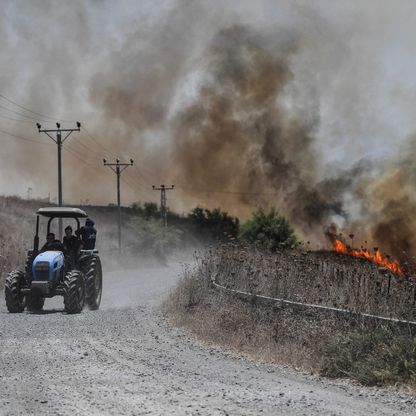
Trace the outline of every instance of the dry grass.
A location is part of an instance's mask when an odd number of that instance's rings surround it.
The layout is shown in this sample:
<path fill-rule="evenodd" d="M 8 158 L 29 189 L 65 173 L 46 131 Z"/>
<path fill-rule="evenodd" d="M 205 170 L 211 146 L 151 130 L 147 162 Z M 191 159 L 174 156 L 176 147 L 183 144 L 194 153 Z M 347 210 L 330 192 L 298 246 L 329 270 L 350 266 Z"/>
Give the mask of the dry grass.
<path fill-rule="evenodd" d="M 33 244 L 33 231 L 35 227 L 35 219 L 33 215 L 28 215 L 29 212 L 33 213 L 37 207 L 32 204 L 13 197 L 0 197 L 0 288 L 3 288 L 4 279 L 5 275 L 10 271 L 17 268 L 22 268 L 25 262 L 27 251 Z"/>
<path fill-rule="evenodd" d="M 279 297 L 295 301 L 348 309 L 353 311 L 411 320 L 416 320 L 415 294 L 416 286 L 414 278 L 397 277 L 383 269 L 382 273 L 377 265 L 368 261 L 326 251 L 314 252 L 284 250 L 271 254 L 229 245 L 212 250 L 207 260 L 211 264 L 211 274 L 220 283 L 228 287 L 266 296 Z"/>
<path fill-rule="evenodd" d="M 410 282 L 400 282 L 392 277 L 388 297 L 386 281 L 389 277 L 379 273 L 378 268 L 368 263 L 327 253 L 307 253 L 284 251 L 274 254 L 267 254 L 234 246 L 222 246 L 196 257 L 196 267 L 185 269 L 183 278 L 164 304 L 164 309 L 176 325 L 186 328 L 202 341 L 231 348 L 258 360 L 286 364 L 335 377 L 349 376 L 367 384 L 377 384 L 401 382 L 416 383 L 416 353 L 404 354 L 409 345 L 416 345 L 415 336 L 407 330 L 381 327 L 377 324 L 310 311 L 298 312 L 290 309 L 247 302 L 213 289 L 210 283 L 211 276 L 227 287 L 277 297 L 282 297 L 308 303 L 317 303 L 373 313 L 386 313 L 408 318 L 414 317 L 414 308 L 404 288 L 414 289 Z M 396 346 L 391 350 L 390 361 L 384 358 L 381 368 L 373 365 L 377 360 L 373 351 L 385 351 L 386 342 Z M 368 334 L 376 334 L 381 331 L 385 336 L 375 337 L 369 343 Z M 377 279 L 381 284 L 374 283 L 370 279 Z M 360 351 L 359 357 L 354 351 Z"/>
<path fill-rule="evenodd" d="M 237 299 L 232 299 L 225 295 L 210 291 L 204 295 L 199 303 L 189 307 L 189 298 L 200 297 L 196 291 L 191 294 L 187 291 L 193 283 L 186 286 L 174 292 L 163 307 L 177 326 L 187 328 L 200 340 L 209 344 L 218 345 L 233 349 L 259 361 L 286 364 L 304 368 L 314 372 L 319 371 L 319 365 L 313 358 L 317 352 L 315 348 L 328 334 L 328 328 L 334 328 L 337 324 L 336 320 L 330 318 L 318 319 L 312 316 L 306 317 L 297 316 L 284 309 L 268 309 L 260 307 L 256 307 Z"/>

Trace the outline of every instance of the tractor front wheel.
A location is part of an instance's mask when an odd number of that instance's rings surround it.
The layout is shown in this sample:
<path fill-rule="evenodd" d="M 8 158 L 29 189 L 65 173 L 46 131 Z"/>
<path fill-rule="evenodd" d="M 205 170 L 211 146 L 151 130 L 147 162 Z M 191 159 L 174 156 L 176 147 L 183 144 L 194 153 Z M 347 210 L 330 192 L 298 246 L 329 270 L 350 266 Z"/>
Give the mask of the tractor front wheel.
<path fill-rule="evenodd" d="M 73 314 L 81 312 L 83 308 L 85 300 L 85 287 L 84 278 L 81 272 L 77 270 L 74 270 L 69 272 L 65 275 L 63 284 L 64 286 L 64 305 L 65 311 L 69 314 Z"/>
<path fill-rule="evenodd" d="M 102 293 L 102 271 L 101 262 L 99 256 L 93 255 L 90 260 L 86 274 L 86 278 L 85 282 L 86 288 L 86 301 L 88 305 L 91 310 L 97 310 L 100 305 Z"/>
<path fill-rule="evenodd" d="M 21 288 L 25 286 L 26 284 L 24 273 L 18 270 L 16 270 L 8 274 L 6 278 L 5 285 L 5 296 L 6 304 L 7 308 L 10 313 L 19 313 L 23 312 L 26 305 L 26 300 L 25 295 L 21 293 Z"/>

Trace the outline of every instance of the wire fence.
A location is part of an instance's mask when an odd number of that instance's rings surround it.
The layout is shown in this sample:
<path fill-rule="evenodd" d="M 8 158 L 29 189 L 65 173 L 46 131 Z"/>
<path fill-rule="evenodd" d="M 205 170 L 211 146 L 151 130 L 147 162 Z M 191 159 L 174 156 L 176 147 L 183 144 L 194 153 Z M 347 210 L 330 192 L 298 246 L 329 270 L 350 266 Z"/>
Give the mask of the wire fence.
<path fill-rule="evenodd" d="M 246 292 L 240 290 L 228 288 L 220 284 L 213 278 L 211 278 L 211 283 L 213 288 L 219 291 L 221 291 L 245 301 L 253 303 L 261 303 L 265 305 L 274 305 L 282 307 L 285 306 L 299 310 L 312 310 L 329 313 L 346 316 L 357 317 L 369 320 L 377 321 L 394 324 L 402 326 L 416 326 L 416 321 L 403 320 L 364 313 L 355 312 L 350 310 L 319 305 L 293 301 L 281 298 L 277 298 Z"/>

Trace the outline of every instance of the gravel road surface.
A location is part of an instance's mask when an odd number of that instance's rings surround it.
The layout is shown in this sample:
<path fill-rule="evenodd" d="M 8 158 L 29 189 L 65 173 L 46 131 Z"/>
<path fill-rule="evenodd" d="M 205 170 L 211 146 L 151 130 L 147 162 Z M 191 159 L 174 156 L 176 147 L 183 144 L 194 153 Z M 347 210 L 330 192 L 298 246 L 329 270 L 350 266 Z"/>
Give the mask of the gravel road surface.
<path fill-rule="evenodd" d="M 145 268 L 137 271 L 113 272 L 105 274 L 102 308 L 97 312 L 85 311 L 79 315 L 66 315 L 62 310 L 62 298 L 47 300 L 44 314 L 7 314 L 3 294 L 0 303 L 0 415 L 7 415 L 260 415 L 416 415 L 416 398 L 389 390 L 359 387 L 346 382 L 335 382 L 301 374 L 291 369 L 257 364 L 231 353 L 203 346 L 169 324 L 159 312 L 160 303 L 177 280 L 181 268 L 178 263 L 166 267 Z"/>

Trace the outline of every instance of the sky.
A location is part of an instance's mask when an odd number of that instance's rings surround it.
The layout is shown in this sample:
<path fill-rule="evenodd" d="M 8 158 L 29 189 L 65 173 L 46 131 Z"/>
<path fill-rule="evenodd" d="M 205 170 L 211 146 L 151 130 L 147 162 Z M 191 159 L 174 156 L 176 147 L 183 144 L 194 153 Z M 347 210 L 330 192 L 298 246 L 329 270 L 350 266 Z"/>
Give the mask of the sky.
<path fill-rule="evenodd" d="M 416 3 L 412 1 L 366 0 L 345 2 L 293 0 L 226 1 L 188 0 L 142 1 L 54 0 L 1 0 L 0 35 L 2 42 L 0 59 L 0 193 L 27 196 L 29 187 L 33 197 L 57 196 L 56 146 L 46 135 L 37 133 L 36 120 L 44 127 L 53 127 L 58 120 L 66 128 L 82 122 L 82 131 L 73 133 L 64 144 L 63 154 L 64 200 L 74 204 L 83 201 L 104 204 L 116 202 L 115 175 L 103 165 L 102 158 L 128 160 L 133 157 L 135 164 L 123 173 L 122 198 L 124 205 L 137 201 L 158 200 L 160 194 L 152 191 L 152 185 L 175 184 L 176 190 L 169 194 L 169 205 L 178 212 L 185 212 L 198 204 L 211 207 L 220 206 L 244 218 L 257 204 L 276 204 L 290 217 L 294 216 L 293 205 L 299 202 L 299 189 L 306 189 L 343 207 L 326 213 L 323 222 L 333 221 L 337 215 L 349 221 L 362 220 L 381 208 L 373 196 L 357 198 L 357 190 L 370 180 L 373 188 L 380 177 L 398 167 L 410 153 L 416 125 L 416 58 Z M 344 175 L 350 180 L 334 202 L 322 182 L 338 179 Z M 277 174 L 275 160 L 279 158 L 287 164 L 292 175 Z M 407 196 L 412 199 L 412 185 L 406 182 Z M 264 144 L 269 130 L 276 139 Z"/>

